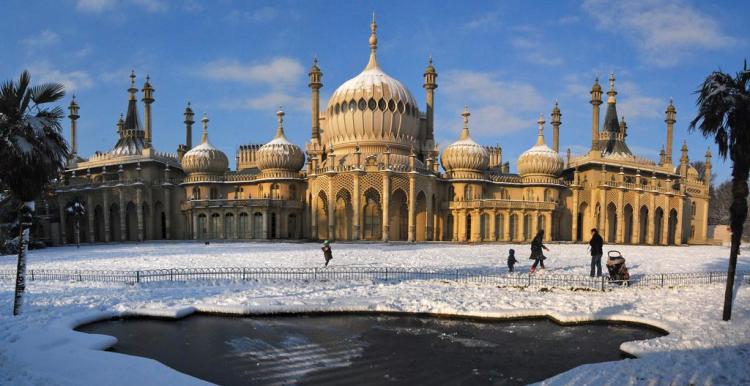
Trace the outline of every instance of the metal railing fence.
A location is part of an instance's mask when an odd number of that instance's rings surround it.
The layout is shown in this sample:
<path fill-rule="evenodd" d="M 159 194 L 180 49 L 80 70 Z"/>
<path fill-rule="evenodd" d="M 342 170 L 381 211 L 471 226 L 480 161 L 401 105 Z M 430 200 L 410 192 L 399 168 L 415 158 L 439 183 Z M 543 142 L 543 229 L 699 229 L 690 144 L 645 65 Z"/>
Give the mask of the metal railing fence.
<path fill-rule="evenodd" d="M 580 275 L 547 273 L 541 274 L 494 272 L 441 268 L 350 267 L 309 268 L 279 267 L 269 268 L 245 267 L 219 267 L 215 268 L 183 268 L 123 271 L 113 270 L 65 270 L 33 269 L 27 270 L 27 281 L 66 281 L 124 283 L 128 284 L 162 282 L 212 281 L 347 281 L 366 280 L 382 282 L 397 282 L 417 280 L 440 280 L 466 283 L 489 284 L 508 287 L 543 287 L 573 289 L 604 290 L 614 288 L 634 288 L 641 287 L 652 288 L 692 286 L 726 282 L 727 272 L 705 272 L 632 275 L 628 281 L 616 281 L 606 277 L 592 277 Z M 15 281 L 16 270 L 0 270 L 0 281 Z M 747 283 L 750 282 L 750 271 L 737 271 L 737 280 Z"/>

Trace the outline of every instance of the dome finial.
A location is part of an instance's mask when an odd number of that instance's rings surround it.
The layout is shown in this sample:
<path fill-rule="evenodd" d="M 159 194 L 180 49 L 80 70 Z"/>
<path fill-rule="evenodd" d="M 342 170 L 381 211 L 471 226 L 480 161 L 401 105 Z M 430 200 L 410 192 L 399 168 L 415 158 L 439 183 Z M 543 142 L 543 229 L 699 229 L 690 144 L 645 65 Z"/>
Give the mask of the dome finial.
<path fill-rule="evenodd" d="M 276 134 L 275 138 L 279 138 L 284 136 L 283 125 L 283 118 L 285 114 L 282 106 L 279 106 L 279 109 L 276 114 L 278 118 L 278 125 Z"/>
<path fill-rule="evenodd" d="M 371 26 L 370 24 L 371 30 L 371 34 L 369 39 L 370 51 L 370 56 L 368 64 L 366 68 L 367 69 L 375 68 L 379 66 L 378 65 L 376 60 L 377 38 L 376 34 L 377 26 L 375 19 L 375 14 L 373 11 L 373 16 Z"/>
<path fill-rule="evenodd" d="M 544 136 L 543 134 L 545 121 L 542 113 L 540 113 L 538 121 L 537 120 L 538 126 L 538 136 L 536 145 L 543 145 L 545 144 L 544 140 Z"/>
<path fill-rule="evenodd" d="M 609 77 L 609 81 L 610 87 L 608 92 L 607 93 L 608 97 L 607 102 L 608 104 L 612 104 L 616 103 L 616 98 L 614 97 L 618 94 L 615 90 L 615 74 L 616 73 L 612 72 Z"/>
<path fill-rule="evenodd" d="M 468 124 L 470 113 L 467 105 L 465 105 L 464 110 L 461 115 L 462 115 L 463 119 L 463 126 L 461 134 L 459 139 L 462 140 L 469 138 L 469 129 Z"/>
<path fill-rule="evenodd" d="M 208 140 L 208 125 L 209 119 L 206 112 L 205 114 L 205 111 L 201 120 L 203 129 L 202 136 L 202 143 L 206 143 Z"/>

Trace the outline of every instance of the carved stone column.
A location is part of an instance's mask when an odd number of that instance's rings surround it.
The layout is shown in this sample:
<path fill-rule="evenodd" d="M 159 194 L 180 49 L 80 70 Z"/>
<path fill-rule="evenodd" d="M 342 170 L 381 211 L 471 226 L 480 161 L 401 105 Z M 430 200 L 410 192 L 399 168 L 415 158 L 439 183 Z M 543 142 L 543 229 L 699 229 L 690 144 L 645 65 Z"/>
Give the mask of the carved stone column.
<path fill-rule="evenodd" d="M 95 241 L 94 232 L 94 217 L 95 207 L 93 204 L 94 200 L 93 199 L 93 194 L 88 194 L 87 199 L 86 208 L 88 219 L 88 225 L 89 243 L 93 243 Z"/>
<path fill-rule="evenodd" d="M 616 213 L 617 217 L 616 236 L 616 242 L 620 244 L 624 243 L 624 191 L 623 189 L 618 189 L 618 203 Z"/>
<path fill-rule="evenodd" d="M 142 192 L 142 188 L 136 188 L 136 205 L 137 221 L 138 237 L 138 241 L 141 242 L 145 239 L 144 230 L 143 206 Z"/>
<path fill-rule="evenodd" d="M 164 204 L 163 204 L 165 216 L 164 215 L 165 238 L 167 239 L 171 239 L 171 208 L 170 201 L 171 203 L 170 193 L 170 189 L 164 186 L 163 190 L 164 200 Z M 160 228 L 157 232 L 161 233 Z"/>
<path fill-rule="evenodd" d="M 126 241 L 127 237 L 126 211 L 124 195 L 123 189 L 118 189 L 119 197 L 119 201 L 120 223 L 120 237 L 121 241 Z"/>
<path fill-rule="evenodd" d="M 103 201 L 104 232 L 104 242 L 110 242 L 110 215 L 109 198 L 110 192 L 106 189 L 102 191 Z"/>
<path fill-rule="evenodd" d="M 390 173 L 386 171 L 383 175 L 383 189 L 382 224 L 382 238 L 384 242 L 389 241 L 390 235 L 390 226 L 389 222 L 390 220 L 389 216 L 391 188 Z"/>
<path fill-rule="evenodd" d="M 408 208 L 408 233 L 407 240 L 413 243 L 416 239 L 416 212 L 415 208 L 416 194 L 416 187 L 415 174 L 410 172 L 409 177 L 409 185 Z"/>
<path fill-rule="evenodd" d="M 432 241 L 434 238 L 434 217 L 432 201 L 433 180 L 432 179 L 427 183 L 426 194 L 426 207 L 425 230 L 425 241 Z"/>
<path fill-rule="evenodd" d="M 67 224 L 66 217 L 66 210 L 65 206 L 66 204 L 63 199 L 62 196 L 58 196 L 58 205 L 60 220 L 60 241 L 61 245 L 65 245 L 67 243 L 66 236 L 66 228 Z"/>
<path fill-rule="evenodd" d="M 353 231 L 352 240 L 360 240 L 362 237 L 362 232 L 360 224 L 361 216 L 360 212 L 361 206 L 360 179 L 360 172 L 354 172 L 353 175 L 353 195 L 351 201 L 353 212 Z"/>

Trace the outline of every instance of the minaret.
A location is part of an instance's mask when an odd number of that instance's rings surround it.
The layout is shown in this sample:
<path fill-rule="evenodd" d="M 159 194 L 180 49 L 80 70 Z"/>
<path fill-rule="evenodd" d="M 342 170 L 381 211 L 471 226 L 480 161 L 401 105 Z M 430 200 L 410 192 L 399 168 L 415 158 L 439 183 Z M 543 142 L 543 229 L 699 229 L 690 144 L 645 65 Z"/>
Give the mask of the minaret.
<path fill-rule="evenodd" d="M 152 148 L 152 128 L 151 105 L 154 101 L 153 94 L 154 90 L 150 83 L 150 78 L 147 74 L 146 80 L 143 86 L 142 90 L 143 96 L 142 101 L 144 104 L 145 135 L 144 142 L 144 148 Z"/>
<path fill-rule="evenodd" d="M 680 169 L 680 173 L 683 178 L 687 177 L 687 173 L 689 166 L 688 148 L 686 142 L 684 140 L 681 148 Z M 667 153 L 667 160 L 669 156 L 669 153 Z"/>
<path fill-rule="evenodd" d="M 311 99 L 312 125 L 311 123 L 312 130 L 311 141 L 318 144 L 320 140 L 320 122 L 319 115 L 320 111 L 319 90 L 323 87 L 322 80 L 323 74 L 318 66 L 318 62 L 317 57 L 315 57 L 309 73 L 309 86 L 311 90 Z"/>
<path fill-rule="evenodd" d="M 602 90 L 597 77 L 590 93 L 591 97 L 590 103 L 592 104 L 592 143 L 591 150 L 598 150 L 599 130 L 599 124 L 600 106 L 602 103 L 601 97 L 602 95 Z"/>
<path fill-rule="evenodd" d="M 436 82 L 437 74 L 432 62 L 432 57 L 430 54 L 428 64 L 425 70 L 424 75 L 424 82 L 423 87 L 426 91 L 426 111 L 427 127 L 425 139 L 428 141 L 434 141 L 434 91 L 438 86 Z"/>
<path fill-rule="evenodd" d="M 70 155 L 70 159 L 75 159 L 77 155 L 77 121 L 79 117 L 79 107 L 75 100 L 75 95 L 73 95 L 70 103 L 68 107 L 69 111 L 68 119 L 69 118 L 71 122 L 70 130 L 71 128 L 70 137 L 71 144 Z"/>
<path fill-rule="evenodd" d="M 137 99 L 136 97 L 137 89 L 135 86 L 135 82 L 136 76 L 133 69 L 132 71 L 131 69 L 131 73 L 129 76 L 131 83 L 129 90 L 128 88 L 129 97 L 129 101 L 136 101 Z"/>
<path fill-rule="evenodd" d="M 461 114 L 463 118 L 463 127 L 460 135 L 459 140 L 464 140 L 468 138 L 469 138 L 469 129 L 468 125 L 470 113 L 466 104 L 463 113 Z"/>
<path fill-rule="evenodd" d="M 665 164 L 672 164 L 672 155 L 673 127 L 676 120 L 676 110 L 673 104 L 672 98 L 670 98 L 670 102 L 665 112 L 665 122 L 667 126 L 666 151 Z"/>
<path fill-rule="evenodd" d="M 194 113 L 191 107 L 191 103 L 188 102 L 184 112 L 184 116 L 185 120 L 184 120 L 186 131 L 186 139 L 185 145 L 187 150 L 192 149 L 192 126 L 194 123 Z"/>
<path fill-rule="evenodd" d="M 704 183 L 707 187 L 711 185 L 711 160 L 712 156 L 710 151 L 710 147 L 706 150 L 705 157 L 705 167 L 704 174 L 703 179 L 704 177 Z"/>
<path fill-rule="evenodd" d="M 561 124 L 561 114 L 557 100 L 551 114 L 551 124 L 553 128 L 553 147 L 552 147 L 555 152 L 559 152 L 559 128 Z"/>

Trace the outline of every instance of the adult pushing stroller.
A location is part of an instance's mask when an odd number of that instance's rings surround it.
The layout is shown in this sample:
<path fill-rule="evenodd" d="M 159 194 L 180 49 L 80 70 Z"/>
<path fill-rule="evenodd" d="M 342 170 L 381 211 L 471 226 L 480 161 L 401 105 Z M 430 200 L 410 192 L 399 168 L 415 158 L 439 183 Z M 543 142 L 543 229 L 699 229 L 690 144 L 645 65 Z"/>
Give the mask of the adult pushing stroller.
<path fill-rule="evenodd" d="M 619 251 L 608 251 L 608 259 L 606 263 L 607 268 L 609 273 L 609 282 L 621 282 L 628 286 L 630 276 L 627 268 L 625 264 L 625 259 Z"/>

